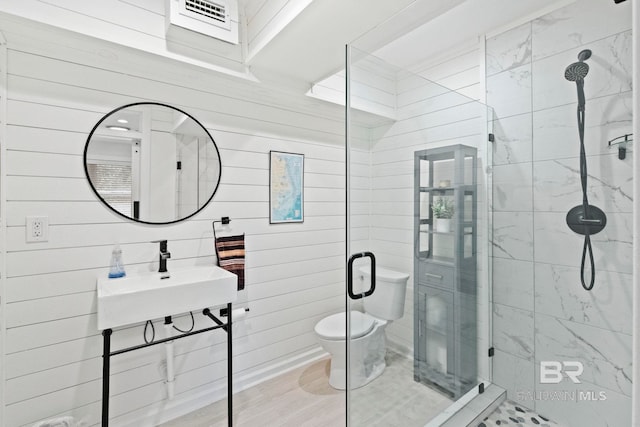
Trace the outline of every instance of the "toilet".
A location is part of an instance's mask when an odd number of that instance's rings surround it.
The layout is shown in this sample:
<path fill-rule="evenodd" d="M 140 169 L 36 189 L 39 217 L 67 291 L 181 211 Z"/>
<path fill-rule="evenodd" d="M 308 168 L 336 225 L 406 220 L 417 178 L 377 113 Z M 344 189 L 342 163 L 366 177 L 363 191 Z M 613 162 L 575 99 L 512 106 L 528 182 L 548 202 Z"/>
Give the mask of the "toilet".
<path fill-rule="evenodd" d="M 362 387 L 381 375 L 385 367 L 385 356 L 386 352 L 385 329 L 388 323 L 403 317 L 407 282 L 409 275 L 377 266 L 376 271 L 376 287 L 373 294 L 363 299 L 365 313 L 354 310 L 350 311 L 351 331 L 351 342 L 350 349 L 351 367 L 350 376 L 352 389 Z M 342 390 L 346 388 L 346 312 L 341 312 L 324 318 L 317 323 L 314 329 L 319 341 L 322 346 L 331 356 L 331 365 L 329 379 L 329 383 L 333 388 Z M 363 289 L 370 289 L 370 267 L 362 267 L 359 271 Z"/>

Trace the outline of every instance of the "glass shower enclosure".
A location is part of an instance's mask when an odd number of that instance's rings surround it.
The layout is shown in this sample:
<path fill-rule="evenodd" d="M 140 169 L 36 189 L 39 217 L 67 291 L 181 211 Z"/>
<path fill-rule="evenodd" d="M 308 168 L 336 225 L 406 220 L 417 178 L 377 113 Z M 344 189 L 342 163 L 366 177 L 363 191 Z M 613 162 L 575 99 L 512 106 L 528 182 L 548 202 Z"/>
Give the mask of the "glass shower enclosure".
<path fill-rule="evenodd" d="M 352 46 L 346 46 L 346 219 L 347 289 L 345 302 L 347 342 L 347 421 L 352 426 L 439 426 L 467 401 L 484 390 L 491 380 L 491 332 L 489 255 L 490 247 L 490 177 L 487 172 L 490 161 L 491 110 L 481 103 L 419 76 L 393 66 Z M 362 327 L 362 316 L 363 312 L 375 322 L 372 331 Z M 383 330 L 382 341 L 368 336 Z"/>

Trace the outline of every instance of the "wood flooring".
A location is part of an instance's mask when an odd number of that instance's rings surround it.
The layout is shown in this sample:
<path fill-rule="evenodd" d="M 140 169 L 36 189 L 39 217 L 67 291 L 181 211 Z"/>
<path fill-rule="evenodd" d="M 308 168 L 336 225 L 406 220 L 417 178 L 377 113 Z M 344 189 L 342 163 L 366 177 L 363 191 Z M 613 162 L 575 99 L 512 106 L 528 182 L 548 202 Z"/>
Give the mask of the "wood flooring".
<path fill-rule="evenodd" d="M 325 358 L 271 379 L 234 395 L 234 426 L 241 427 L 338 427 L 346 425 L 346 411 L 345 392 L 332 389 L 328 383 L 330 360 Z M 387 367 L 381 376 L 367 385 L 352 392 L 351 426 L 374 427 L 381 426 L 421 427 L 453 402 L 448 397 L 413 380 L 412 360 L 388 350 L 386 359 Z M 165 424 L 161 427 L 227 427 L 226 400 L 223 400 Z"/>

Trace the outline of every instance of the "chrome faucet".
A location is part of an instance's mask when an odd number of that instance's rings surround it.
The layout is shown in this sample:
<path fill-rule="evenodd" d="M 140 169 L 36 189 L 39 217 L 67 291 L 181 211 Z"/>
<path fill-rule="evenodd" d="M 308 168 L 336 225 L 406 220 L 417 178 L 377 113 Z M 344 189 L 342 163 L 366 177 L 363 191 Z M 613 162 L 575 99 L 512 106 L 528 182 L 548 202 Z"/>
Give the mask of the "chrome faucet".
<path fill-rule="evenodd" d="M 151 243 L 159 243 L 159 268 L 158 272 L 161 273 L 161 277 L 162 279 L 170 277 L 169 273 L 167 269 L 167 259 L 171 258 L 171 255 L 167 248 L 167 240 L 156 240 Z"/>

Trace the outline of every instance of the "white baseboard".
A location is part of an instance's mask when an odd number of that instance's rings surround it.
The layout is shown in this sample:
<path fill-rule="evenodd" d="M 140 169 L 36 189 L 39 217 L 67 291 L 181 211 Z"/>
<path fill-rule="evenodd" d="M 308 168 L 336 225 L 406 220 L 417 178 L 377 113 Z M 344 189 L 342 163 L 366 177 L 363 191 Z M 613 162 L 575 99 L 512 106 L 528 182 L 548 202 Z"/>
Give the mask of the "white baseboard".
<path fill-rule="evenodd" d="M 399 343 L 389 339 L 387 339 L 387 348 L 403 356 L 413 359 L 414 354 L 413 352 L 413 348 L 410 348 L 405 345 Z"/>
<path fill-rule="evenodd" d="M 184 395 L 178 395 L 172 400 L 164 400 L 136 411 L 111 420 L 110 424 L 116 427 L 152 427 L 172 420 L 198 410 L 227 397 L 226 385 L 212 388 L 203 392 L 191 393 Z M 320 346 L 303 353 L 297 354 L 266 367 L 254 370 L 248 370 L 234 376 L 233 382 L 234 394 L 249 388 L 304 365 L 311 363 L 329 355 Z"/>

